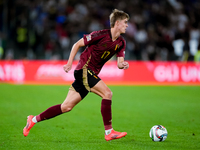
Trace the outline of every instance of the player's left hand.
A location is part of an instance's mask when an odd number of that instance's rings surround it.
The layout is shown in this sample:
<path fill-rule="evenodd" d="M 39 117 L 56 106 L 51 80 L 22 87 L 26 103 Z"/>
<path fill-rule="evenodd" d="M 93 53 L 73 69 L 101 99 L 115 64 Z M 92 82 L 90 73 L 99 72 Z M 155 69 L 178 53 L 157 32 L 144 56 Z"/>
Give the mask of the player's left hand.
<path fill-rule="evenodd" d="M 125 61 L 122 63 L 123 69 L 128 69 L 129 67 L 129 63 Z"/>

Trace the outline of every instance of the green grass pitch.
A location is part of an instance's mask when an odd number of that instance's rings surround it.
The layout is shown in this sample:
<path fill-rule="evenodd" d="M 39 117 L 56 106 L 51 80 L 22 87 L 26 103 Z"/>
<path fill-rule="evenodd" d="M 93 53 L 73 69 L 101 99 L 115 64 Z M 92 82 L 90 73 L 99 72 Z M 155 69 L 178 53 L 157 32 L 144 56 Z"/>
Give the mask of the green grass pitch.
<path fill-rule="evenodd" d="M 70 112 L 59 116 L 55 118 L 38 123 L 32 129 L 27 137 L 24 137 L 22 133 L 23 128 L 26 124 L 26 117 L 31 114 L 36 115 L 53 105 L 62 103 L 68 91 L 69 86 L 31 85 L 20 85 L 0 84 L 0 149 L 17 149 L 21 150 L 26 149 L 45 150 L 43 149 L 62 150 L 66 149 L 75 150 L 127 150 L 131 149 L 152 150 L 160 149 L 173 150 L 179 150 L 200 149 L 200 86 L 109 86 L 113 93 L 112 114 L 113 112 L 113 128 L 118 131 L 125 131 L 129 134 L 124 138 L 107 142 L 104 138 L 104 129 L 100 110 L 101 98 L 91 93 Z M 163 142 L 153 142 L 149 136 L 149 131 L 152 125 L 160 124 L 166 127 L 168 131 L 168 138 Z"/>

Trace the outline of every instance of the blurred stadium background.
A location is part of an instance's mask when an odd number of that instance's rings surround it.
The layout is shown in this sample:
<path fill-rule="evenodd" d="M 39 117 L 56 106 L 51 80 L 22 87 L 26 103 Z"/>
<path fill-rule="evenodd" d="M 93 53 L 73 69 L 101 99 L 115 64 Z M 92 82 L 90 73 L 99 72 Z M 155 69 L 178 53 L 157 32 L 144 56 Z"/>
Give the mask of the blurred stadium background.
<path fill-rule="evenodd" d="M 1 59 L 44 59 L 48 60 L 57 59 L 59 60 L 68 59 L 69 54 L 72 44 L 85 34 L 95 30 L 99 30 L 105 28 L 109 28 L 109 15 L 114 8 L 117 8 L 126 11 L 130 16 L 129 26 L 127 32 L 124 36 L 127 42 L 126 59 L 131 60 L 146 60 L 177 61 L 193 61 L 195 56 L 200 48 L 199 44 L 200 36 L 200 1 L 196 0 L 122 0 L 113 0 L 86 0 L 88 1 L 80 0 L 0 0 L 0 53 Z"/>
<path fill-rule="evenodd" d="M 109 15 L 115 8 L 126 11 L 130 16 L 127 31 L 123 36 L 126 40 L 127 44 L 125 58 L 131 64 L 128 71 L 116 71 L 115 64 L 108 64 L 102 69 L 100 77 L 105 81 L 113 81 L 117 84 L 122 82 L 130 84 L 140 83 L 141 84 L 161 83 L 168 84 L 174 83 L 185 84 L 191 83 L 200 84 L 200 68 L 199 64 L 200 58 L 200 0 L 132 0 L 90 0 L 86 1 L 82 0 L 0 0 L 0 60 L 0 81 L 11 81 L 22 83 L 31 82 L 50 83 L 51 80 L 55 83 L 65 83 L 73 81 L 73 72 L 67 74 L 62 70 L 62 66 L 66 63 L 69 56 L 72 45 L 84 35 L 96 30 L 110 28 L 109 21 Z M 81 53 L 85 49 L 81 49 L 75 58 L 74 68 Z M 56 64 L 54 60 L 58 60 Z"/>

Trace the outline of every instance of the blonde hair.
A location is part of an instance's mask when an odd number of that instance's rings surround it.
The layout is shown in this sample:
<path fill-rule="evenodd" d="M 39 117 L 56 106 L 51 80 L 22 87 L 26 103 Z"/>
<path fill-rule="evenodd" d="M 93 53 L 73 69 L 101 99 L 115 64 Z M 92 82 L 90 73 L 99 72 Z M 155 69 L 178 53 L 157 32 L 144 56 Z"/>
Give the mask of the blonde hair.
<path fill-rule="evenodd" d="M 110 26 L 113 27 L 114 27 L 116 21 L 118 20 L 122 20 L 127 18 L 128 19 L 129 19 L 129 15 L 123 11 L 116 9 L 114 9 L 112 13 L 111 13 L 109 17 L 110 19 Z"/>

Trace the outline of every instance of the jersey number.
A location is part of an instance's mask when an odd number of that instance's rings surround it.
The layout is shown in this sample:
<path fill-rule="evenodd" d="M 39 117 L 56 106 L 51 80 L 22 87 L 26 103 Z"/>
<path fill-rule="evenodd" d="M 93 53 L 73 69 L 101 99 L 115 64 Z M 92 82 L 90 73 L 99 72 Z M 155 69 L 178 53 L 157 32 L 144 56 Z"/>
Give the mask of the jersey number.
<path fill-rule="evenodd" d="M 110 53 L 109 51 L 105 51 L 101 57 L 102 59 L 106 59 L 107 57 Z"/>

